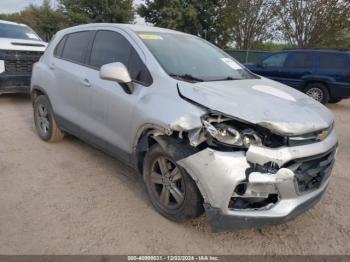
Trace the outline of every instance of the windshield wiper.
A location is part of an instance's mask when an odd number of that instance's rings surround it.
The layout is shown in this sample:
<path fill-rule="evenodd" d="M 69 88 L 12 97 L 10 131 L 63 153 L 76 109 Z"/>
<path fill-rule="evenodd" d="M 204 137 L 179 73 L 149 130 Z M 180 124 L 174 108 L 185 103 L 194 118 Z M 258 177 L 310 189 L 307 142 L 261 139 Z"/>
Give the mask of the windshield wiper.
<path fill-rule="evenodd" d="M 229 76 L 221 79 L 208 80 L 211 81 L 222 81 L 237 80 L 242 80 L 242 78 L 234 78 Z"/>
<path fill-rule="evenodd" d="M 183 75 L 177 74 L 170 74 L 171 77 L 178 78 L 183 80 L 187 80 L 199 82 L 204 82 L 205 80 L 195 77 L 189 74 L 181 74 Z"/>

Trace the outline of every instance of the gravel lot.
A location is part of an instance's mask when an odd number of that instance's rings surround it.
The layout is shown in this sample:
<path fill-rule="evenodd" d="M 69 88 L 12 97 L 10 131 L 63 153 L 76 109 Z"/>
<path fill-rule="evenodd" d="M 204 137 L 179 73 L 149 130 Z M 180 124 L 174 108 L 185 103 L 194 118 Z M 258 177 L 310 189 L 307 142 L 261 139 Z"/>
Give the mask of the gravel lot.
<path fill-rule="evenodd" d="M 173 223 L 163 218 L 154 211 L 147 198 L 141 181 L 133 170 L 116 160 L 72 137 L 68 137 L 62 142 L 55 144 L 43 143 L 35 134 L 32 122 L 32 108 L 28 97 L 17 95 L 1 95 L 0 100 L 0 254 L 193 254 L 350 254 L 350 100 L 328 106 L 336 115 L 336 127 L 340 142 L 336 164 L 328 190 L 321 202 L 314 208 L 289 223 L 260 229 L 234 231 L 213 234 L 207 224 L 205 216 L 182 224 Z"/>

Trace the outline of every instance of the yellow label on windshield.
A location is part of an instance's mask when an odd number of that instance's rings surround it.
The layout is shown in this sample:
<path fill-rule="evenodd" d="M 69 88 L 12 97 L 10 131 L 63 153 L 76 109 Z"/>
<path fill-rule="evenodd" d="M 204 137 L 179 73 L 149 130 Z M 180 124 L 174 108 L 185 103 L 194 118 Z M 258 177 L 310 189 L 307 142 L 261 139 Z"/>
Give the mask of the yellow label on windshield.
<path fill-rule="evenodd" d="M 162 37 L 158 35 L 148 34 L 139 34 L 139 37 L 144 40 L 160 40 L 164 39 Z"/>

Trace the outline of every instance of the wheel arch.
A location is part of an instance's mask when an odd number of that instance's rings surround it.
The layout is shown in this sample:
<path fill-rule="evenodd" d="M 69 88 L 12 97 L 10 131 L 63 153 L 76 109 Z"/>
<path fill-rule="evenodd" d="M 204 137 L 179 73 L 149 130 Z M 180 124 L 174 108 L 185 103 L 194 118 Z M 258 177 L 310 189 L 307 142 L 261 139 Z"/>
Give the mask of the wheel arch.
<path fill-rule="evenodd" d="M 138 172 L 142 175 L 144 160 L 147 152 L 150 147 L 155 144 L 159 144 L 165 151 L 173 150 L 173 155 L 175 156 L 175 160 L 178 161 L 185 157 L 189 156 L 198 152 L 198 150 L 189 145 L 189 143 L 180 137 L 178 132 L 173 131 L 160 126 L 151 124 L 147 124 L 140 128 L 136 136 L 133 148 L 133 159 L 134 165 L 137 169 Z M 201 184 L 199 179 L 189 172 L 187 172 L 189 175 L 195 182 L 203 198 L 207 200 L 206 193 L 204 188 Z M 181 145 L 182 154 L 177 154 L 176 148 L 179 148 Z M 185 155 L 182 151 L 186 151 Z"/>
<path fill-rule="evenodd" d="M 155 143 L 159 143 L 159 138 L 158 141 L 154 137 L 161 135 L 167 135 L 169 136 L 173 134 L 171 130 L 167 128 L 154 124 L 147 123 L 140 127 L 136 133 L 132 147 L 132 152 L 133 162 L 140 174 L 142 174 L 143 162 L 145 156 L 147 151 L 151 145 L 152 146 Z"/>
<path fill-rule="evenodd" d="M 48 96 L 47 95 L 46 91 L 41 87 L 36 85 L 32 87 L 30 92 L 31 102 L 34 103 L 34 100 L 40 95 L 44 95 Z"/>

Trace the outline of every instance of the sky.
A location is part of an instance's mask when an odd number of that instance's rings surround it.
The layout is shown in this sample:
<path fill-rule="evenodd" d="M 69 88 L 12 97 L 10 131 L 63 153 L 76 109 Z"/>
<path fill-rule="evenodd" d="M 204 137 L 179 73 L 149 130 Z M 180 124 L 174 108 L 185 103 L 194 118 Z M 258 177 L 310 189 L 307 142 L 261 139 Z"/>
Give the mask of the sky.
<path fill-rule="evenodd" d="M 0 0 L 0 13 L 11 13 L 16 12 L 21 10 L 25 7 L 31 4 L 37 5 L 41 5 L 43 1 L 44 0 Z M 57 4 L 57 0 L 50 0 L 53 6 L 56 4 Z M 134 0 L 135 4 L 138 4 L 142 2 L 142 0 Z"/>

